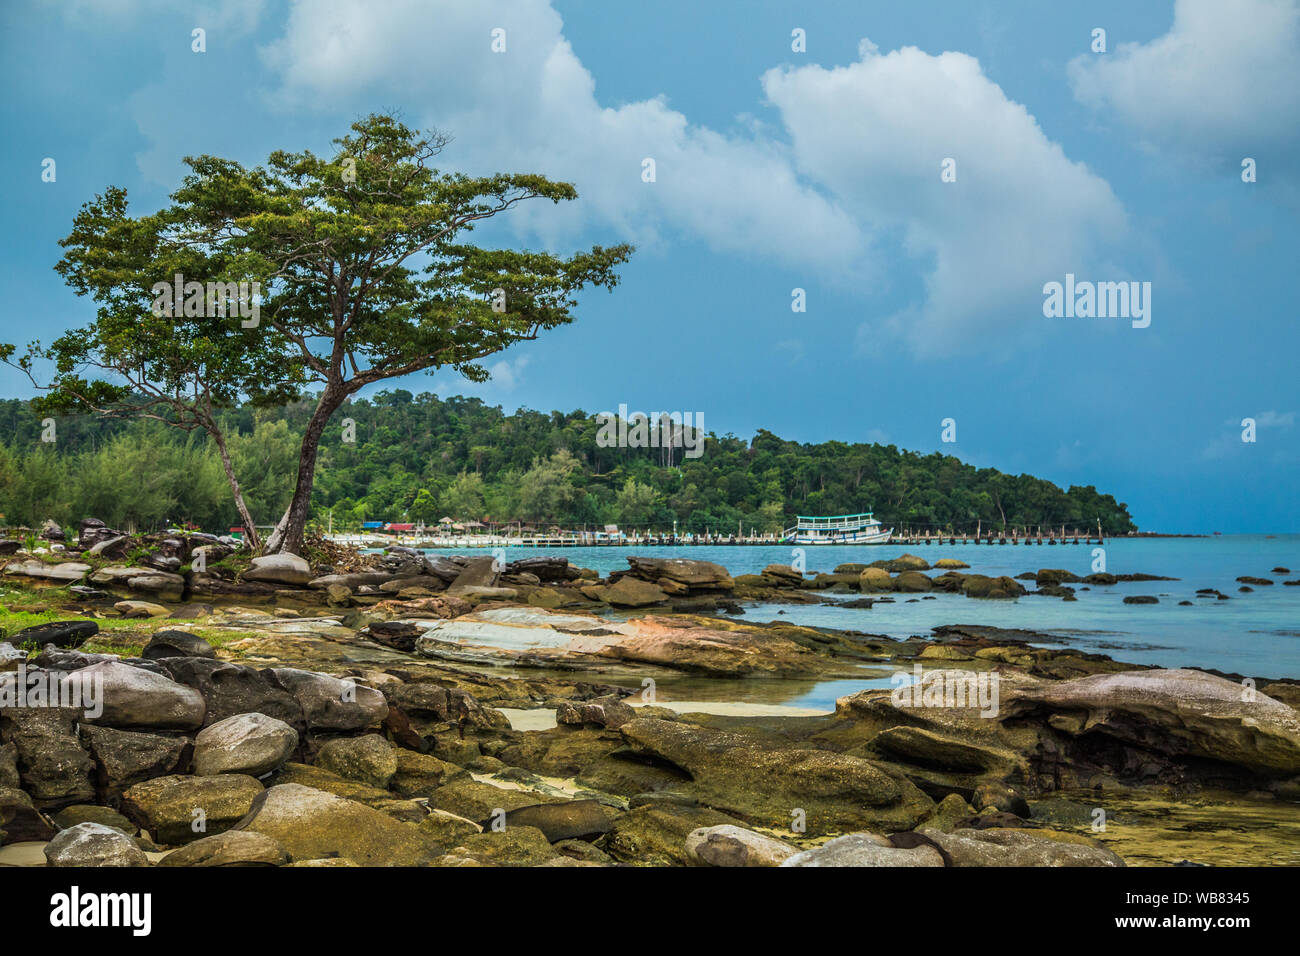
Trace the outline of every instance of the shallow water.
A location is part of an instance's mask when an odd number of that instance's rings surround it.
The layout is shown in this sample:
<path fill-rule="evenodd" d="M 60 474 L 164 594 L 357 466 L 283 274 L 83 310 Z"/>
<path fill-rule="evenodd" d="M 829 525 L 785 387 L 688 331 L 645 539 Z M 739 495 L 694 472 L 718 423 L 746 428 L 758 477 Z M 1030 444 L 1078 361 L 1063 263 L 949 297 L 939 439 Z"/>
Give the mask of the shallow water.
<path fill-rule="evenodd" d="M 1104 544 L 1106 571 L 1117 574 L 1141 572 L 1176 577 L 1177 581 L 1136 582 L 1076 591 L 1077 602 L 1030 596 L 1014 601 L 984 601 L 943 594 L 912 603 L 907 595 L 895 595 L 895 604 L 878 604 L 870 610 L 808 605 L 765 605 L 746 609 L 744 620 L 770 620 L 883 634 L 897 638 L 926 633 L 936 625 L 962 623 L 1040 630 L 1059 637 L 1066 645 L 1136 663 L 1207 668 L 1259 677 L 1300 677 L 1300 587 L 1286 587 L 1280 582 L 1300 578 L 1300 534 L 1276 535 L 1226 535 L 1201 538 L 1111 539 Z M 808 572 L 831 571 L 837 564 L 890 559 L 910 551 L 932 562 L 947 556 L 968 562 L 975 573 L 1013 575 L 1042 568 L 1064 568 L 1082 576 L 1093 572 L 1094 547 L 1082 545 L 933 545 L 804 547 Z M 629 554 L 717 561 L 733 574 L 756 573 L 769 564 L 790 564 L 791 547 L 701 546 L 693 547 L 505 549 L 507 562 L 537 555 L 559 556 L 602 573 L 626 568 Z M 1273 579 L 1273 586 L 1255 586 L 1253 593 L 1239 593 L 1235 578 L 1245 575 Z M 1159 597 L 1157 605 L 1124 605 L 1123 596 L 1141 594 Z M 1216 588 L 1231 597 L 1227 602 L 1195 597 L 1199 588 Z M 1292 569 L 1288 575 L 1272 575 L 1275 565 Z M 1190 607 L 1178 606 L 1181 599 L 1195 602 Z"/>

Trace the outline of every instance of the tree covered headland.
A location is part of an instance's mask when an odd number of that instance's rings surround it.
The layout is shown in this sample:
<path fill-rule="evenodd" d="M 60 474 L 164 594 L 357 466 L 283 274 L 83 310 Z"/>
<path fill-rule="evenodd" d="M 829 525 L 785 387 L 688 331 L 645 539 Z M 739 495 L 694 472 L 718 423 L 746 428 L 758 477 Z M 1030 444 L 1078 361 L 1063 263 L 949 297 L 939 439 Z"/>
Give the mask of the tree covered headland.
<path fill-rule="evenodd" d="M 938 454 L 923 455 L 889 446 L 835 441 L 803 445 L 761 430 L 752 440 L 709 434 L 698 459 L 656 448 L 601 447 L 595 414 L 521 409 L 512 414 L 473 398 L 446 398 L 396 389 L 344 403 L 322 435 L 309 518 L 340 531 L 374 520 L 433 524 L 440 518 L 593 529 L 614 522 L 622 528 L 688 532 L 774 531 L 791 525 L 796 514 L 838 514 L 872 510 L 887 526 L 974 531 L 976 527 L 1102 527 L 1110 536 L 1137 529 L 1125 505 L 1091 486 L 1062 488 L 1030 475 L 1013 476 Z M 187 432 L 159 423 L 81 415 L 56 418 L 53 442 L 42 441 L 43 425 L 26 400 L 0 400 L 0 508 L 6 524 L 36 526 L 48 516 L 64 524 L 92 514 L 115 526 L 145 530 L 180 521 L 217 532 L 240 523 L 214 441 L 201 430 Z M 218 414 L 252 520 L 269 526 L 281 516 L 295 491 L 302 434 L 318 404 L 311 399 L 274 408 L 245 405 Z"/>

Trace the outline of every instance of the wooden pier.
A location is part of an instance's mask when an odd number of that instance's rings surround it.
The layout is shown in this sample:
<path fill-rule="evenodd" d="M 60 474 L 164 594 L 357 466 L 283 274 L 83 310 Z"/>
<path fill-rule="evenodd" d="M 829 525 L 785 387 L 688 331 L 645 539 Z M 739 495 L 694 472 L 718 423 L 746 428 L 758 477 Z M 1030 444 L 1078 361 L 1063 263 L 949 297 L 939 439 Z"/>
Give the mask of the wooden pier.
<path fill-rule="evenodd" d="M 422 549 L 488 549 L 500 547 L 542 549 L 581 547 L 605 547 L 616 548 L 722 546 L 795 546 L 777 534 L 727 535 L 633 534 L 618 538 L 602 534 L 577 532 L 557 535 L 509 535 L 497 534 L 451 535 L 409 533 L 385 534 L 336 534 L 328 536 L 336 543 L 360 547 L 384 547 L 396 545 Z M 988 545 L 1098 545 L 1104 543 L 1101 533 L 1059 528 L 1050 530 L 998 532 L 978 530 L 974 533 L 966 533 L 904 530 L 893 535 L 887 545 L 899 546 Z M 845 543 L 844 547 L 876 547 Z"/>

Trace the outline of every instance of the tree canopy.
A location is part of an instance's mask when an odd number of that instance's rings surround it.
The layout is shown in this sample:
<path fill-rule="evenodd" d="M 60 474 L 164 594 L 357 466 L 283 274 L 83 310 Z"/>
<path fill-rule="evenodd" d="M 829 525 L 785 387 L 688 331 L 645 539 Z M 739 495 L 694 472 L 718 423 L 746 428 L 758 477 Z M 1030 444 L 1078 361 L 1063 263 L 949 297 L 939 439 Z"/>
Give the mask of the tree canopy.
<path fill-rule="evenodd" d="M 587 412 L 504 411 L 474 398 L 433 396 L 400 389 L 346 402 L 343 413 L 356 423 L 356 443 L 342 441 L 342 429 L 332 429 L 321 446 L 319 475 L 312 494 L 312 519 L 343 529 L 371 520 L 435 523 L 440 518 L 597 527 L 609 522 L 633 529 L 729 532 L 742 526 L 767 531 L 790 526 L 796 514 L 836 514 L 872 510 L 886 525 L 974 531 L 976 527 L 1101 527 L 1111 536 L 1137 529 L 1125 505 L 1090 486 L 1063 488 L 1041 478 L 970 466 L 951 456 L 905 451 L 894 446 L 839 442 L 800 444 L 761 430 L 752 440 L 709 434 L 702 456 L 665 468 L 656 449 L 604 448 L 597 444 L 598 420 Z M 35 523 L 48 516 L 63 521 L 91 514 L 113 523 L 187 520 L 214 531 L 234 520 L 214 449 L 160 427 L 85 416 L 62 419 L 57 447 L 40 443 L 40 422 L 23 401 L 0 401 L 0 434 L 12 436 L 0 449 L 0 508 L 11 522 Z M 315 408 L 310 399 L 275 409 L 241 406 L 224 412 L 223 424 L 250 500 L 261 514 L 278 514 L 292 495 L 299 435 Z M 123 449 L 148 447 L 155 454 L 124 455 Z"/>
<path fill-rule="evenodd" d="M 217 447 L 244 525 L 252 523 L 216 411 L 242 402 L 255 405 L 285 401 L 311 387 L 315 407 L 305 423 L 292 418 L 301 442 L 292 494 L 265 546 L 268 551 L 301 551 L 324 427 L 348 398 L 380 380 L 449 367 L 477 382 L 487 377 L 481 359 L 572 320 L 580 289 L 617 285 L 616 267 L 630 256 L 630 246 L 594 247 L 567 257 L 539 251 L 481 247 L 468 241 L 477 223 L 500 216 L 529 200 L 573 201 L 575 186 L 530 173 L 474 176 L 440 171 L 429 165 L 451 141 L 444 134 L 412 131 L 392 115 L 376 114 L 354 123 L 329 157 L 277 150 L 258 168 L 208 155 L 185 158 L 190 171 L 163 211 L 136 217 L 128 215 L 126 191 L 113 186 L 86 204 L 76 218 L 57 269 L 74 289 L 99 303 L 94 324 L 62 335 L 48 348 L 35 343 L 15 363 L 32 374 L 43 358 L 56 370 L 43 403 L 51 411 L 93 411 L 119 417 L 147 417 L 183 429 L 203 428 Z M 180 293 L 160 309 L 159 291 L 175 278 Z M 237 319 L 227 307 L 229 282 L 241 292 Z M 256 289 L 251 323 L 243 289 Z M 14 346 L 3 347 L 0 357 L 14 362 Z"/>

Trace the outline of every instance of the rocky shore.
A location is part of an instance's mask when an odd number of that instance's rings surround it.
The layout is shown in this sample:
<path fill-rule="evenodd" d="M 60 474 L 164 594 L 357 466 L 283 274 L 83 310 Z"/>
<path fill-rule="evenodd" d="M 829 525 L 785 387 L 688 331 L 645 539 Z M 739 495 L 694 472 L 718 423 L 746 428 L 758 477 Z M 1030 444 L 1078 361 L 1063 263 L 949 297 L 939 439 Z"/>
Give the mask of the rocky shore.
<path fill-rule="evenodd" d="M 1050 568 L 1031 573 L 1035 587 L 909 556 L 806 576 L 781 565 L 736 578 L 712 562 L 630 556 L 628 570 L 603 576 L 553 556 L 501 563 L 489 557 L 431 556 L 402 548 L 365 555 L 317 544 L 308 556 L 249 557 L 234 540 L 176 532 L 138 538 L 86 520 L 74 536 L 47 527 L 41 547 L 2 541 L 5 632 L 0 638 L 0 865 L 101 866 L 612 866 L 1112 866 L 1190 862 L 1296 863 L 1300 848 L 1300 687 L 1297 683 L 1142 667 L 1044 644 L 1035 631 L 952 625 L 909 639 L 743 620 L 746 602 L 820 601 L 850 593 L 864 602 L 940 589 L 990 601 L 1037 593 L 1065 599 L 1089 582 Z M 829 714 L 750 705 L 756 691 L 874 678 L 881 686 L 844 694 Z M 704 685 L 733 706 L 696 706 L 660 689 Z"/>

